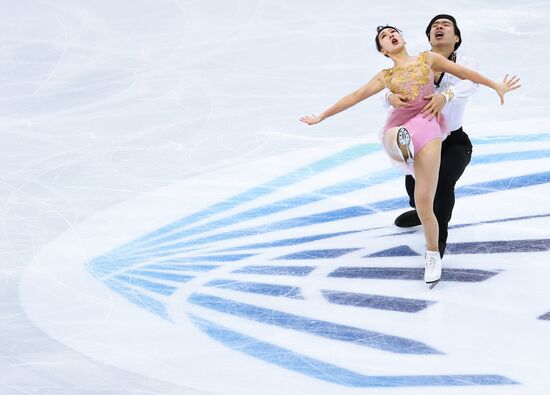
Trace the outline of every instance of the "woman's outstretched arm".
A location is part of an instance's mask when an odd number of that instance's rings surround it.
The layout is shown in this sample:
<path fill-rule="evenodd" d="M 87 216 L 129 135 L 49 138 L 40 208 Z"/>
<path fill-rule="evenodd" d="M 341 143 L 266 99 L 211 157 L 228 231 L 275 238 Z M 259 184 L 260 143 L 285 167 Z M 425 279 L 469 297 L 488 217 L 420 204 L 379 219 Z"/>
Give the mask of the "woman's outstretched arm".
<path fill-rule="evenodd" d="M 504 95 L 508 92 L 517 89 L 522 86 L 519 83 L 520 79 L 515 76 L 508 78 L 508 74 L 505 75 L 502 83 L 498 83 L 489 79 L 481 74 L 475 71 L 462 66 L 450 61 L 444 57 L 434 52 L 428 52 L 428 58 L 432 68 L 434 71 L 447 72 L 456 76 L 462 79 L 467 79 L 486 86 L 495 90 L 500 98 L 501 104 L 504 104 Z"/>
<path fill-rule="evenodd" d="M 329 117 L 339 113 L 349 108 L 384 89 L 384 85 L 383 72 L 380 72 L 374 76 L 367 84 L 353 92 L 345 96 L 333 105 L 319 115 L 303 116 L 299 120 L 309 125 L 313 125 L 320 122 Z"/>

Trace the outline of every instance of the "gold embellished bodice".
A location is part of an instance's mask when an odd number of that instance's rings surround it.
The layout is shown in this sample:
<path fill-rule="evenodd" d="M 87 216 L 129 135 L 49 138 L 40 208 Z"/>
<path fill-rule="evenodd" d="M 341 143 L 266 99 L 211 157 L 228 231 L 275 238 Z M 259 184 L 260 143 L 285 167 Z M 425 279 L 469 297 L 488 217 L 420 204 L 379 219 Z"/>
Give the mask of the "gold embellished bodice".
<path fill-rule="evenodd" d="M 393 93 L 402 94 L 409 100 L 414 100 L 417 96 L 423 86 L 434 80 L 433 79 L 433 73 L 427 61 L 427 51 L 420 53 L 415 63 L 405 66 L 394 66 L 393 68 L 383 70 L 384 74 L 385 85 Z"/>

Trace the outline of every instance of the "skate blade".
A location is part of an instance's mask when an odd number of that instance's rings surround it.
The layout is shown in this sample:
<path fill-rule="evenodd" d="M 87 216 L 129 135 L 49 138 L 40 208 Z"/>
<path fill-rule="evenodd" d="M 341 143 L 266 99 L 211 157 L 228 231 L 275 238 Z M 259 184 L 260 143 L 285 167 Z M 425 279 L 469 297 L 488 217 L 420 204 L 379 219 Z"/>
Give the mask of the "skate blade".
<path fill-rule="evenodd" d="M 410 134 L 406 128 L 400 128 L 398 131 L 397 138 L 398 146 L 401 152 L 401 156 L 407 165 L 412 166 L 414 162 L 413 154 L 410 148 L 411 140 Z"/>
<path fill-rule="evenodd" d="M 429 289 L 433 289 L 439 282 L 441 280 L 437 280 L 437 281 L 427 283 L 429 287 Z"/>

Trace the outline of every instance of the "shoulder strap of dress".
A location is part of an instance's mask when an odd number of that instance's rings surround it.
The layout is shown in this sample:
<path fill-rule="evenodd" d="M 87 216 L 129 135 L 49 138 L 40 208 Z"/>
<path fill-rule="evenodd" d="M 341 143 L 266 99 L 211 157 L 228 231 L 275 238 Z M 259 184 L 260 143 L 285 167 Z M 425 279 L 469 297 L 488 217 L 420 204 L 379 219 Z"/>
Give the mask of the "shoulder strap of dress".
<path fill-rule="evenodd" d="M 419 56 L 419 60 L 425 63 L 426 61 L 427 63 L 427 56 L 429 51 L 423 51 Z"/>

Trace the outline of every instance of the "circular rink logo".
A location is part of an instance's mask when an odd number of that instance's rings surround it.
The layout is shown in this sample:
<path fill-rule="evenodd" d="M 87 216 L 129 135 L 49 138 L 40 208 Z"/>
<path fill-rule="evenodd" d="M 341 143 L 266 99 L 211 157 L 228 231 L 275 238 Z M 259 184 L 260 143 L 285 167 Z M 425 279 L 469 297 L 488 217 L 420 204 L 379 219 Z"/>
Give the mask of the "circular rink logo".
<path fill-rule="evenodd" d="M 109 209 L 57 238 L 40 252 L 26 273 L 21 286 L 21 301 L 30 318 L 49 335 L 89 356 L 132 371 L 201 390 L 243 394 L 296 393 L 333 394 L 352 389 L 393 387 L 409 394 L 412 387 L 438 387 L 441 393 L 455 386 L 494 386 L 496 393 L 531 382 L 533 366 L 511 367 L 507 356 L 527 350 L 546 359 L 548 352 L 535 343 L 548 331 L 550 303 L 537 297 L 545 288 L 541 265 L 528 265 L 528 256 L 549 256 L 550 242 L 539 229 L 547 229 L 550 204 L 546 198 L 549 180 L 550 134 L 487 137 L 473 141 L 477 150 L 456 192 L 457 202 L 440 286 L 430 292 L 423 282 L 423 236 L 420 228 L 404 231 L 391 225 L 394 217 L 408 206 L 401 173 L 389 167 L 377 144 L 333 146 L 264 159 L 186 180 Z M 510 292 L 517 276 L 531 284 L 520 295 L 529 306 L 528 312 L 517 303 L 517 295 Z M 535 337 L 517 342 L 516 326 Z"/>

